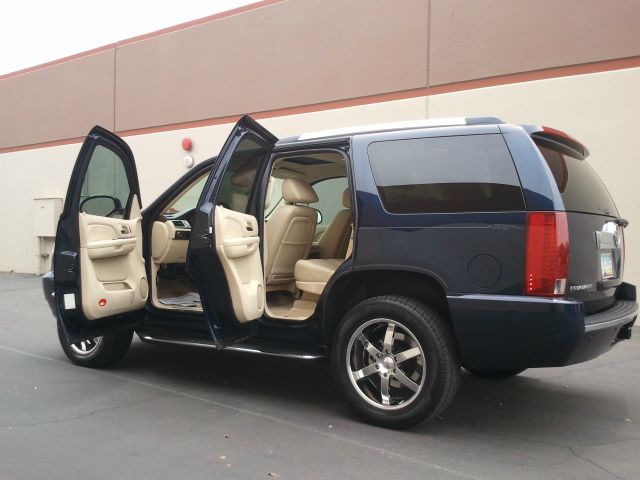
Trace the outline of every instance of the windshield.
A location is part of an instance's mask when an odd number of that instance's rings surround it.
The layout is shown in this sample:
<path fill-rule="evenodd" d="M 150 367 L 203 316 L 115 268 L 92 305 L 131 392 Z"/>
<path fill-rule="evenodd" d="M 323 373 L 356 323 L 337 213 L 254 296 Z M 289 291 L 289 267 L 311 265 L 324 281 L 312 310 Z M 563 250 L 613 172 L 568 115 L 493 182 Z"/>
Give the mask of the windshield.
<path fill-rule="evenodd" d="M 164 215 L 169 218 L 176 218 L 195 208 L 208 177 L 208 172 L 193 183 L 175 200 L 170 205 L 166 210 Z"/>

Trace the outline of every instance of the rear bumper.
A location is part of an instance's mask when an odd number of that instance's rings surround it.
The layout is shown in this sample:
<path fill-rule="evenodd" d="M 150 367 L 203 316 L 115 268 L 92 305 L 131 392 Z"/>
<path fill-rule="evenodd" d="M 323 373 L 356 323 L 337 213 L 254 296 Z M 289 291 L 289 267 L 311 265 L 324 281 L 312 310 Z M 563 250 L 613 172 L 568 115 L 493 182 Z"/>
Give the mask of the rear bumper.
<path fill-rule="evenodd" d="M 552 299 L 518 296 L 474 295 L 448 296 L 452 320 L 460 349 L 463 365 L 473 369 L 509 369 L 564 366 L 582 362 L 595 358 L 609 350 L 619 341 L 630 337 L 631 329 L 638 315 L 638 306 L 635 300 L 635 289 L 626 283 L 620 291 L 626 295 L 619 295 L 614 305 L 608 309 L 593 315 L 585 315 L 582 302 L 565 299 Z"/>
<path fill-rule="evenodd" d="M 617 300 L 615 304 L 607 310 L 591 315 L 585 316 L 585 332 L 596 332 L 626 325 L 634 321 L 638 313 L 638 306 L 635 301 L 627 300 Z"/>

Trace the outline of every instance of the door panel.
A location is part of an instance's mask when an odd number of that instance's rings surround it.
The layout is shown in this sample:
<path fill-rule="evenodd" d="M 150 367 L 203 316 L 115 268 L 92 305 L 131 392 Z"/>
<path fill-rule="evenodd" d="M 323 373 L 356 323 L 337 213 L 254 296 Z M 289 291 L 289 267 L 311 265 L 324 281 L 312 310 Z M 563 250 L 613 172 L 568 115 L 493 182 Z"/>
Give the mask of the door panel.
<path fill-rule="evenodd" d="M 223 267 L 229 286 L 233 307 L 237 320 L 242 323 L 259 318 L 263 314 L 265 301 L 264 278 L 259 246 L 260 242 L 257 219 L 250 215 L 237 212 L 216 205 L 215 213 L 216 249 Z"/>
<path fill-rule="evenodd" d="M 54 270 L 54 289 L 59 321 L 68 340 L 76 341 L 101 335 L 118 328 L 133 326 L 140 320 L 148 293 L 148 287 L 142 250 L 142 238 L 140 192 L 133 154 L 127 144 L 114 134 L 96 125 L 88 134 L 77 157 L 58 224 L 53 258 Z"/>
<path fill-rule="evenodd" d="M 130 220 L 105 217 L 79 213 L 81 282 L 83 311 L 88 321 L 143 308 L 148 294 L 148 287 L 142 250 L 141 217 Z"/>
<path fill-rule="evenodd" d="M 204 187 L 195 212 L 187 255 L 187 267 L 194 277 L 201 295 L 203 308 L 213 342 L 222 345 L 231 344 L 254 334 L 257 327 L 253 321 L 262 315 L 265 301 L 264 281 L 263 277 L 257 216 L 263 214 L 265 192 L 260 191 L 272 149 L 278 139 L 249 117 L 245 115 L 235 126 L 221 150 L 216 164 Z"/>

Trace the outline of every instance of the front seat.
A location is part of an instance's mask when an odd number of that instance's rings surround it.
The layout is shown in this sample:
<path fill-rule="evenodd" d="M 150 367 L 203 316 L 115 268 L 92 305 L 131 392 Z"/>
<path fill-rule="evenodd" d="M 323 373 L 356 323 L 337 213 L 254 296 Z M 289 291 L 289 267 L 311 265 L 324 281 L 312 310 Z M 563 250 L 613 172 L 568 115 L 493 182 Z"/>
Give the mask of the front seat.
<path fill-rule="evenodd" d="M 282 195 L 285 205 L 276 210 L 265 226 L 266 252 L 265 276 L 267 286 L 291 283 L 294 279 L 294 270 L 296 262 L 307 257 L 315 232 L 318 212 L 307 204 L 318 202 L 318 195 L 307 182 L 292 178 L 286 178 L 282 186 Z"/>
<path fill-rule="evenodd" d="M 325 259 L 330 259 L 345 258 L 346 253 L 350 238 L 352 218 L 350 209 L 351 205 L 351 197 L 348 187 L 343 193 L 342 198 L 342 203 L 345 209 L 338 212 L 334 219 L 322 236 L 318 242 L 318 247 L 319 257 Z"/>

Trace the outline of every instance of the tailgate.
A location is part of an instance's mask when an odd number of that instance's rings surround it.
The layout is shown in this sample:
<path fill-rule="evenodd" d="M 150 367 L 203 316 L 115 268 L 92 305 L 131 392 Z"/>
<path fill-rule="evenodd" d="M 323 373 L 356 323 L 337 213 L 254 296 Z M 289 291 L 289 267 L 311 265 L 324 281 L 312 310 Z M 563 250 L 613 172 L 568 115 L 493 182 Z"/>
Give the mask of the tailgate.
<path fill-rule="evenodd" d="M 615 303 L 615 287 L 621 284 L 624 265 L 624 241 L 623 229 L 627 222 L 619 218 L 617 209 L 610 194 L 596 172 L 586 161 L 588 150 L 574 139 L 559 131 L 544 127 L 541 131 L 532 133 L 531 136 L 547 163 L 553 175 L 567 213 L 569 236 L 569 267 L 567 296 L 584 302 L 587 315 L 607 308 Z"/>
<path fill-rule="evenodd" d="M 569 268 L 567 296 L 585 302 L 586 314 L 591 314 L 610 307 L 615 301 L 615 287 L 620 286 L 623 269 L 623 252 L 622 227 L 618 225 L 609 217 L 583 213 L 567 212 L 567 216 L 569 231 Z"/>

